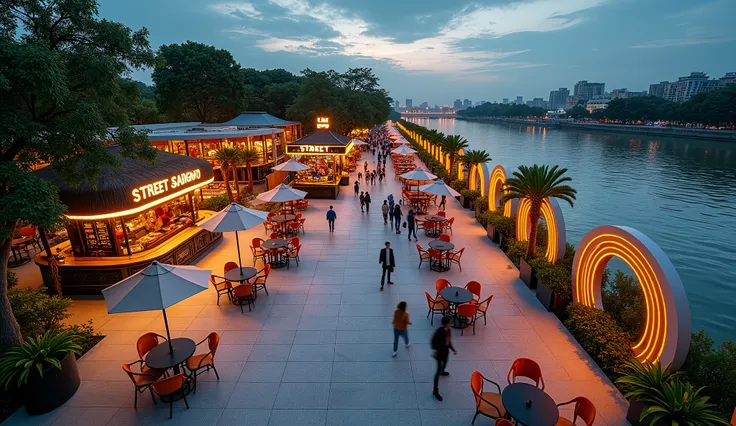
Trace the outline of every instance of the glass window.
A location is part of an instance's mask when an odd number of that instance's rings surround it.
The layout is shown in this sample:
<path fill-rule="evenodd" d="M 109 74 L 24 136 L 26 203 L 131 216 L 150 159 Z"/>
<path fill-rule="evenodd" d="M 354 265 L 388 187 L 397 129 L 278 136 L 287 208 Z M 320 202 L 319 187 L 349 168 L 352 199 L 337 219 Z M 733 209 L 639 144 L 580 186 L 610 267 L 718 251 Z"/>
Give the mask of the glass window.
<path fill-rule="evenodd" d="M 131 254 L 150 249 L 164 242 L 183 229 L 193 225 L 196 220 L 198 213 L 195 205 L 195 219 L 192 220 L 191 206 L 186 195 L 184 195 L 141 213 L 123 218 L 123 222 L 126 228 Z M 121 223 L 116 221 L 116 235 L 122 235 Z M 128 254 L 123 240 L 123 254 Z"/>

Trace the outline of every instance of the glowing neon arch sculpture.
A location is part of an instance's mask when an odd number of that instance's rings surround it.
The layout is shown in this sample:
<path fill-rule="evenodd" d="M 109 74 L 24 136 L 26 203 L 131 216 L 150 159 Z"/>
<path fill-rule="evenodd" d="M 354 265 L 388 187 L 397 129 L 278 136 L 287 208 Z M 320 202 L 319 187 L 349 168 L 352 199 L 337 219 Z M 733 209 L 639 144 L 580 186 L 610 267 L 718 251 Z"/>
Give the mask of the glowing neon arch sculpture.
<path fill-rule="evenodd" d="M 463 149 L 461 149 L 458 153 L 457 157 L 455 161 L 457 165 L 457 169 L 458 171 L 457 175 L 457 179 L 460 180 L 464 179 L 465 168 L 465 164 L 461 161 L 461 159 L 465 154 Z"/>
<path fill-rule="evenodd" d="M 494 211 L 500 206 L 500 201 L 503 191 L 503 185 L 505 184 L 508 174 L 505 167 L 501 165 L 497 165 L 493 169 L 490 174 L 488 190 L 489 210 Z M 514 199 L 504 204 L 504 216 L 510 218 L 514 216 L 518 209 L 518 200 Z"/>
<path fill-rule="evenodd" d="M 639 340 L 632 348 L 635 358 L 642 362 L 659 360 L 664 364 L 671 363 L 672 372 L 679 369 L 684 362 L 687 355 L 691 337 L 690 312 L 687 297 L 680 277 L 670 260 L 657 244 L 645 235 L 632 228 L 620 226 L 600 226 L 587 233 L 582 240 L 575 255 L 572 272 L 572 288 L 573 300 L 584 305 L 602 309 L 601 287 L 602 275 L 609 260 L 613 257 L 618 257 L 629 265 L 633 271 L 643 290 L 646 309 L 645 328 Z"/>
<path fill-rule="evenodd" d="M 489 182 L 490 176 L 490 171 L 486 163 L 483 163 L 479 165 L 474 165 L 471 167 L 468 179 L 469 179 L 469 190 L 479 190 L 481 193 L 481 197 L 486 196 L 488 193 Z"/>
<path fill-rule="evenodd" d="M 542 203 L 541 212 L 546 222 L 548 235 L 545 257 L 549 262 L 554 263 L 564 256 L 566 248 L 566 229 L 563 215 L 557 200 L 548 198 Z M 531 212 L 531 201 L 528 199 L 521 199 L 518 203 L 518 210 L 516 216 L 516 232 L 517 238 L 521 241 L 527 241 L 531 228 L 530 214 Z"/>

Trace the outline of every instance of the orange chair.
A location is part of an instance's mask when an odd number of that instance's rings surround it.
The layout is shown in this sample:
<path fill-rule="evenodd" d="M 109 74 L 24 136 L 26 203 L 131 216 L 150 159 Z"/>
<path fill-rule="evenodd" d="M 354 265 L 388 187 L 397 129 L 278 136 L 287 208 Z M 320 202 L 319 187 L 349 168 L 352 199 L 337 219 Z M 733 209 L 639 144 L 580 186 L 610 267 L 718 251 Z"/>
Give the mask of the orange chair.
<path fill-rule="evenodd" d="M 415 217 L 414 222 L 415 220 L 415 230 L 418 231 L 422 230 L 426 228 L 425 223 L 425 222 Z"/>
<path fill-rule="evenodd" d="M 40 250 L 42 249 L 40 242 L 40 238 L 37 231 L 34 227 L 26 226 L 28 227 L 23 227 L 18 230 L 17 233 L 19 236 L 23 236 L 29 238 L 24 244 L 26 247 L 29 246 L 33 247 L 34 246 Z"/>
<path fill-rule="evenodd" d="M 269 212 L 267 215 L 267 219 L 269 219 L 269 220 L 275 216 L 276 214 L 273 212 Z"/>
<path fill-rule="evenodd" d="M 429 293 L 425 291 L 425 295 L 428 303 L 429 311 L 427 317 L 430 317 L 431 313 L 431 325 L 433 325 L 433 318 L 436 313 L 440 313 L 444 316 L 446 311 L 449 309 L 449 304 L 447 301 L 440 298 L 436 299 L 432 298 Z"/>
<path fill-rule="evenodd" d="M 514 426 L 514 424 L 509 420 L 501 418 L 497 419 L 496 420 L 495 426 Z"/>
<path fill-rule="evenodd" d="M 267 220 L 263 222 L 264 230 L 265 230 L 265 234 L 268 235 L 269 233 L 274 231 L 274 223 L 269 220 Z"/>
<path fill-rule="evenodd" d="M 185 384 L 185 379 L 184 375 L 180 373 L 170 377 L 154 382 L 150 386 L 153 391 L 161 397 L 170 396 L 182 390 Z M 171 398 L 169 402 L 170 408 L 169 420 L 173 418 L 173 398 Z M 184 393 L 183 398 L 187 409 L 189 409 L 188 402 Z"/>
<path fill-rule="evenodd" d="M 218 277 L 211 275 L 210 277 L 210 281 L 217 293 L 217 305 L 219 305 L 220 296 L 225 293 L 228 297 L 228 299 L 232 301 L 232 289 L 233 287 L 231 282 L 226 280 L 218 281 L 217 280 Z"/>
<path fill-rule="evenodd" d="M 441 234 L 438 239 L 441 241 L 446 242 L 451 242 L 450 236 L 445 234 Z"/>
<path fill-rule="evenodd" d="M 139 357 L 141 361 L 143 361 L 148 352 L 159 344 L 167 340 L 165 337 L 154 332 L 149 332 L 140 336 L 137 340 L 136 346 Z"/>
<path fill-rule="evenodd" d="M 293 237 L 287 241 L 287 248 L 293 248 L 300 245 L 300 237 Z"/>
<path fill-rule="evenodd" d="M 452 234 L 452 227 L 454 223 L 455 218 L 453 217 L 448 220 L 444 222 L 443 223 L 443 228 L 450 231 Z"/>
<path fill-rule="evenodd" d="M 490 303 L 493 297 L 493 294 L 486 299 L 478 303 L 478 310 L 476 316 L 477 318 L 482 317 L 484 318 L 484 324 L 487 325 L 487 320 L 486 316 L 489 306 Z"/>
<path fill-rule="evenodd" d="M 240 285 L 233 288 L 233 299 L 235 304 L 239 305 L 241 309 L 241 313 L 244 313 L 243 304 L 247 302 L 249 309 L 250 313 L 255 306 L 255 299 L 253 293 L 253 286 L 247 283 Z"/>
<path fill-rule="evenodd" d="M 295 247 L 291 249 L 286 252 L 287 267 L 287 271 L 289 269 L 290 265 L 291 259 L 295 259 L 297 266 L 299 266 L 299 253 L 301 248 L 300 244 Z"/>
<path fill-rule="evenodd" d="M 448 252 L 447 256 L 447 260 L 448 258 L 450 262 L 456 263 L 459 267 L 460 271 L 462 271 L 462 269 L 460 261 L 463 255 L 465 248 L 463 248 L 458 251 L 454 252 Z"/>
<path fill-rule="evenodd" d="M 437 296 L 439 296 L 440 292 L 444 289 L 448 287 L 452 287 L 451 283 L 447 280 L 443 278 L 439 278 L 441 279 L 437 279 L 435 283 L 436 287 Z"/>
<path fill-rule="evenodd" d="M 469 281 L 464 288 L 477 297 L 477 300 L 474 300 L 470 302 L 473 303 L 477 303 L 478 300 L 480 300 L 481 290 L 481 285 L 479 282 L 475 281 Z"/>
<path fill-rule="evenodd" d="M 493 419 L 499 419 L 506 416 L 506 410 L 502 402 L 500 386 L 491 380 L 486 378 L 478 371 L 474 371 L 471 375 L 470 382 L 475 399 L 476 407 L 476 412 L 471 423 L 473 425 L 479 413 Z M 496 388 L 498 392 L 484 392 L 484 381 L 493 384 Z"/>
<path fill-rule="evenodd" d="M 297 235 L 299 230 L 301 226 L 301 222 L 297 221 L 293 221 L 295 222 L 290 222 L 287 224 L 288 228 L 288 233 L 292 234 Z"/>
<path fill-rule="evenodd" d="M 430 256 L 428 252 L 422 248 L 419 244 L 415 244 L 419 255 L 420 261 L 419 268 L 421 268 L 421 264 L 422 264 L 424 260 L 429 260 Z"/>
<path fill-rule="evenodd" d="M 430 265 L 431 267 L 431 262 L 435 261 L 433 262 L 441 263 L 443 259 L 446 259 L 442 256 L 440 251 L 435 249 L 429 248 L 428 253 L 430 257 Z"/>
<path fill-rule="evenodd" d="M 446 217 L 446 212 L 444 211 L 439 211 L 435 214 L 438 216 L 442 217 Z"/>
<path fill-rule="evenodd" d="M 214 363 L 214 359 L 218 346 L 219 346 L 220 336 L 217 332 L 211 332 L 208 336 L 197 344 L 197 347 L 206 341 L 208 346 L 209 351 L 203 354 L 191 355 L 186 361 L 186 368 L 193 374 L 189 377 L 193 377 L 194 381 L 194 388 L 193 392 L 196 393 L 197 385 L 197 376 L 211 369 L 215 372 L 218 381 L 220 379 Z"/>
<path fill-rule="evenodd" d="M 472 325 L 473 329 L 473 335 L 475 335 L 475 323 L 478 306 L 477 304 L 469 303 L 463 303 L 458 306 L 456 311 L 457 315 L 461 317 L 464 326 L 461 330 L 461 337 L 464 332 L 464 328 L 468 327 Z"/>
<path fill-rule="evenodd" d="M 225 274 L 229 271 L 234 269 L 238 269 L 239 267 L 237 263 L 232 261 L 230 261 L 225 264 L 223 269 Z"/>
<path fill-rule="evenodd" d="M 272 239 L 277 239 L 281 236 L 280 235 L 278 232 L 274 232 L 270 234 L 269 238 Z"/>
<path fill-rule="evenodd" d="M 575 426 L 578 418 L 582 419 L 587 426 L 593 425 L 596 415 L 596 409 L 593 403 L 589 399 L 582 397 L 577 397 L 570 401 L 563 403 L 557 404 L 558 407 L 574 403 L 574 413 L 572 421 L 561 416 L 555 426 Z"/>
<path fill-rule="evenodd" d="M 266 264 L 262 270 L 258 272 L 264 274 L 256 276 L 253 285 L 253 291 L 256 299 L 257 297 L 257 293 L 259 289 L 263 289 L 268 296 L 269 294 L 266 286 L 268 277 L 271 271 L 271 264 Z"/>
<path fill-rule="evenodd" d="M 533 360 L 526 358 L 519 358 L 514 361 L 508 374 L 507 379 L 509 384 L 515 383 L 517 377 L 525 377 L 535 382 L 535 383 L 538 388 L 541 382 L 541 390 L 544 390 L 545 386 L 541 370 L 538 364 Z"/>
<path fill-rule="evenodd" d="M 253 258 L 253 265 L 255 266 L 257 259 L 261 259 L 265 264 L 266 260 L 266 256 L 267 252 L 262 245 L 264 241 L 263 239 L 257 237 L 252 239 L 252 242 L 250 247 L 252 252 Z"/>
<path fill-rule="evenodd" d="M 134 403 L 134 407 L 137 407 L 137 398 L 139 393 L 143 393 L 148 389 L 151 394 L 154 404 L 156 404 L 155 398 L 150 388 L 150 385 L 157 381 L 164 373 L 164 370 L 153 369 L 146 367 L 142 360 L 139 360 L 132 363 L 123 363 L 122 367 L 133 383 L 135 387 L 134 396 L 135 394 Z M 141 372 L 134 372 L 131 367 L 138 364 Z"/>

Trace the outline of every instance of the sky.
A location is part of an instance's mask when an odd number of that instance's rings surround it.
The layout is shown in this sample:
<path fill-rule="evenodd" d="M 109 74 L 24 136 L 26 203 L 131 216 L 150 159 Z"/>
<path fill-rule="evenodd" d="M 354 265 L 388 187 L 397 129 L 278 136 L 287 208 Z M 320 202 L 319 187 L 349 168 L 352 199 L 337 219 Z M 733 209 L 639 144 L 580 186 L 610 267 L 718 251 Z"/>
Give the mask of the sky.
<path fill-rule="evenodd" d="M 456 98 L 491 101 L 523 96 L 526 101 L 538 96 L 547 99 L 550 91 L 564 86 L 572 90 L 576 81 L 606 82 L 606 89 L 648 90 L 649 84 L 686 75 L 693 71 L 704 71 L 717 78 L 736 70 L 736 26 L 732 25 L 736 0 L 489 0 L 478 2 L 463 0 L 327 0 L 100 0 L 100 17 L 121 22 L 134 29 L 147 27 L 152 47 L 192 40 L 229 50 L 242 67 L 261 69 L 282 68 L 297 74 L 303 69 L 344 71 L 351 67 L 372 67 L 381 84 L 402 105 L 411 97 L 414 105 L 427 101 L 431 105 L 451 104 Z M 150 84 L 150 70 L 135 71 L 132 77 Z"/>

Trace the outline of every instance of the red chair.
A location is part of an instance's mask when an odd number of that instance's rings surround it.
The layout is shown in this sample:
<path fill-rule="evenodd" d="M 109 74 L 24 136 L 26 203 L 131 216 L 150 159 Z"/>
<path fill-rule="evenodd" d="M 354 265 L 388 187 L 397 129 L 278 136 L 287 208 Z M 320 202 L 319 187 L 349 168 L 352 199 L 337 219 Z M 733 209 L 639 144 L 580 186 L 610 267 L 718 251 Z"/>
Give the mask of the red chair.
<path fill-rule="evenodd" d="M 478 300 L 480 300 L 481 290 L 481 285 L 479 282 L 475 281 L 469 281 L 464 288 L 477 297 L 477 300 L 474 300 L 470 302 L 473 303 L 477 303 Z"/>
<path fill-rule="evenodd" d="M 274 232 L 270 234 L 269 238 L 272 239 L 276 239 L 280 238 L 280 234 L 278 232 Z"/>
<path fill-rule="evenodd" d="M 297 266 L 299 266 L 299 254 L 301 247 L 300 243 L 294 247 L 286 252 L 287 267 L 287 271 L 289 268 L 291 259 L 295 259 Z"/>
<path fill-rule="evenodd" d="M 252 252 L 253 260 L 253 265 L 255 266 L 257 259 L 261 259 L 265 264 L 267 251 L 262 247 L 263 239 L 257 237 L 252 239 L 252 243 L 250 247 Z"/>
<path fill-rule="evenodd" d="M 461 272 L 462 270 L 461 264 L 460 262 L 464 252 L 465 248 L 463 248 L 458 251 L 454 252 L 448 252 L 447 257 L 451 263 L 456 263 L 460 269 Z"/>
<path fill-rule="evenodd" d="M 422 248 L 419 244 L 415 244 L 419 255 L 420 261 L 419 268 L 421 268 L 421 264 L 422 264 L 424 260 L 429 260 L 430 256 L 428 252 Z"/>
<path fill-rule="evenodd" d="M 300 237 L 296 237 L 289 239 L 287 242 L 287 249 L 292 249 L 296 247 L 296 246 L 300 246 Z"/>
<path fill-rule="evenodd" d="M 214 359 L 218 346 L 219 346 L 220 336 L 217 332 L 212 332 L 204 339 L 195 345 L 198 346 L 206 341 L 208 346 L 208 352 L 190 356 L 185 363 L 187 369 L 193 374 L 189 377 L 193 377 L 194 381 L 194 387 L 193 392 L 196 393 L 197 385 L 197 376 L 211 369 L 215 372 L 218 381 L 220 379 L 214 363 Z"/>
<path fill-rule="evenodd" d="M 501 418 L 497 418 L 496 421 L 495 426 L 514 426 L 514 424 L 509 420 Z"/>
<path fill-rule="evenodd" d="M 267 234 L 268 236 L 269 232 L 274 232 L 274 223 L 269 220 L 266 220 L 263 224 L 266 236 Z"/>
<path fill-rule="evenodd" d="M 133 383 L 135 387 L 134 396 L 134 408 L 137 407 L 137 398 L 139 393 L 143 393 L 148 389 L 155 405 L 156 401 L 150 386 L 160 378 L 164 374 L 164 370 L 153 369 L 146 367 L 142 360 L 131 363 L 123 363 L 122 367 Z M 131 367 L 139 363 L 140 372 L 134 372 Z"/>
<path fill-rule="evenodd" d="M 455 218 L 453 217 L 448 220 L 444 222 L 443 223 L 443 228 L 450 231 L 452 234 L 452 227 L 454 223 Z"/>
<path fill-rule="evenodd" d="M 450 236 L 445 234 L 441 234 L 438 239 L 441 241 L 446 242 L 451 242 Z"/>
<path fill-rule="evenodd" d="M 300 228 L 303 234 L 305 233 L 305 229 L 304 225 L 306 220 L 305 218 L 302 218 L 298 219 L 300 226 Z"/>
<path fill-rule="evenodd" d="M 446 217 L 446 212 L 444 211 L 439 211 L 435 214 L 438 216 L 442 217 Z"/>
<path fill-rule="evenodd" d="M 438 296 L 442 290 L 448 287 L 452 287 L 451 283 L 447 280 L 443 278 L 440 278 L 436 280 L 436 291 Z"/>
<path fill-rule="evenodd" d="M 163 336 L 153 332 L 149 332 L 140 336 L 137 340 L 136 347 L 138 355 L 140 360 L 144 360 L 145 357 L 149 351 L 161 343 L 165 342 L 168 340 Z"/>
<path fill-rule="evenodd" d="M 485 299 L 485 300 L 478 303 L 478 310 L 476 315 L 477 317 L 481 317 L 481 315 L 484 319 L 484 324 L 487 325 L 487 321 L 486 316 L 489 306 L 490 302 L 492 301 L 493 295 L 492 295 Z"/>
<path fill-rule="evenodd" d="M 262 288 L 268 296 L 269 294 L 266 286 L 268 277 L 271 271 L 271 264 L 266 264 L 262 270 L 258 272 L 264 274 L 256 276 L 253 285 L 253 291 L 257 299 L 257 291 Z"/>
<path fill-rule="evenodd" d="M 430 262 L 434 261 L 435 262 L 441 263 L 444 258 L 439 250 L 438 250 L 430 248 L 429 247 L 428 252 L 430 256 Z"/>
<path fill-rule="evenodd" d="M 170 396 L 180 391 L 183 387 L 185 383 L 185 379 L 183 374 L 175 374 L 177 375 L 161 380 L 155 382 L 151 384 L 151 389 L 161 397 L 166 396 Z M 169 419 L 173 418 L 173 398 L 171 398 L 169 403 L 170 405 L 170 412 Z M 187 410 L 189 407 L 185 393 L 183 397 Z"/>
<path fill-rule="evenodd" d="M 224 273 L 226 273 L 231 270 L 236 269 L 240 268 L 239 267 L 237 263 L 232 261 L 228 261 L 224 266 Z"/>
<path fill-rule="evenodd" d="M 249 313 L 255 306 L 255 298 L 253 292 L 253 286 L 247 283 L 236 286 L 233 289 L 233 299 L 237 305 L 241 307 L 241 313 L 244 313 L 243 306 L 244 303 L 247 303 L 249 308 Z"/>
<path fill-rule="evenodd" d="M 479 413 L 493 419 L 500 419 L 506 416 L 506 410 L 502 402 L 500 386 L 491 380 L 486 378 L 478 371 L 474 371 L 471 375 L 470 384 L 475 398 L 476 412 L 471 423 L 473 425 Z M 484 382 L 492 383 L 496 387 L 497 392 L 492 391 L 488 392 L 484 391 Z"/>
<path fill-rule="evenodd" d="M 299 230 L 301 226 L 301 224 L 298 220 L 294 222 L 290 222 L 287 224 L 288 228 L 288 233 L 291 234 L 297 235 Z"/>
<path fill-rule="evenodd" d="M 593 403 L 586 398 L 581 396 L 582 397 L 577 397 L 570 401 L 563 403 L 557 404 L 558 407 L 574 403 L 574 413 L 572 421 L 561 416 L 555 426 L 575 426 L 578 418 L 582 419 L 587 426 L 593 425 L 596 415 L 596 409 Z"/>
<path fill-rule="evenodd" d="M 417 232 L 426 228 L 425 223 L 426 222 L 415 217 L 414 222 L 415 220 L 415 228 Z"/>
<path fill-rule="evenodd" d="M 541 390 L 544 390 L 545 386 L 540 366 L 534 361 L 527 358 L 519 358 L 514 361 L 508 374 L 507 379 L 509 384 L 515 383 L 517 377 L 525 377 L 535 382 L 537 388 L 541 382 Z"/>
<path fill-rule="evenodd" d="M 232 290 L 233 286 L 230 282 L 226 280 L 218 281 L 214 275 L 210 275 L 210 281 L 217 293 L 217 305 L 219 305 L 219 300 L 221 295 L 226 294 L 229 300 L 232 300 Z"/>
<path fill-rule="evenodd" d="M 458 306 L 456 310 L 457 315 L 461 317 L 464 326 L 461 330 L 461 337 L 464 332 L 464 328 L 468 327 L 472 325 L 473 329 L 473 335 L 475 335 L 475 323 L 478 306 L 477 304 L 469 303 L 463 303 Z"/>
<path fill-rule="evenodd" d="M 425 295 L 428 303 L 429 311 L 427 317 L 431 315 L 431 325 L 433 325 L 433 319 L 434 315 L 438 313 L 444 316 L 449 308 L 449 303 L 445 300 L 438 297 L 436 299 L 431 297 L 430 294 L 425 291 Z"/>

